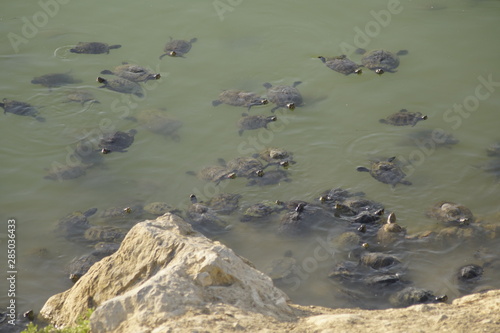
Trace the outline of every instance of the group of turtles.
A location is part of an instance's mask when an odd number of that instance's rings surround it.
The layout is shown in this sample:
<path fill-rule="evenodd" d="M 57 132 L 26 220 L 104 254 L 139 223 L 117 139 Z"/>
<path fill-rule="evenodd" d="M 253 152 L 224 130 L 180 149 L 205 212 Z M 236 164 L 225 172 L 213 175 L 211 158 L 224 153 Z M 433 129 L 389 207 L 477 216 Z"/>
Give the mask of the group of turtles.
<path fill-rule="evenodd" d="M 75 283 L 96 262 L 117 251 L 127 232 L 135 223 L 169 213 L 180 215 L 197 230 L 210 237 L 231 232 L 234 223 L 244 223 L 260 229 L 275 233 L 276 237 L 297 238 L 331 235 L 328 246 L 336 255 L 331 257 L 330 270 L 324 279 L 330 279 L 341 288 L 343 294 L 353 302 L 361 302 L 370 307 L 403 307 L 420 303 L 447 302 L 447 296 L 437 294 L 412 282 L 411 270 L 412 258 L 424 249 L 430 251 L 443 251 L 451 246 L 469 249 L 471 244 L 481 244 L 486 252 L 459 266 L 450 275 L 454 277 L 459 293 L 464 294 L 489 288 L 487 283 L 489 271 L 500 267 L 500 259 L 487 250 L 489 243 L 494 244 L 500 236 L 500 227 L 479 221 L 466 206 L 452 202 L 438 202 L 427 210 L 426 215 L 439 224 L 432 230 L 409 235 L 405 227 L 398 224 L 394 213 L 386 214 L 383 204 L 366 198 L 364 192 L 353 192 L 339 187 L 322 192 L 314 202 L 301 200 L 275 201 L 264 200 L 251 204 L 240 205 L 242 195 L 220 192 L 204 202 L 191 193 L 184 210 L 177 209 L 164 202 L 137 203 L 100 210 L 93 208 L 82 212 L 78 211 L 63 217 L 57 222 L 56 232 L 67 240 L 81 244 L 88 248 L 87 253 L 72 260 L 68 267 L 68 277 Z M 283 257 L 272 256 L 264 270 L 279 287 L 287 288 L 287 281 L 301 268 L 292 250 L 286 250 Z M 254 168 L 234 169 L 233 172 L 245 177 L 258 171 Z M 291 161 L 288 157 L 279 158 L 274 162 Z"/>

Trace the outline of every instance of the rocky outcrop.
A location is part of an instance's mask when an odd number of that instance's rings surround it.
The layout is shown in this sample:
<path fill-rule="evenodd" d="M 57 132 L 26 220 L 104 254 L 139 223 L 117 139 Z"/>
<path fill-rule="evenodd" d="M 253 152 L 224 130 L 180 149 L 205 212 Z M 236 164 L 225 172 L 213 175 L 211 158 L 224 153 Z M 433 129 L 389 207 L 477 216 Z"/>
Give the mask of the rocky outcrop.
<path fill-rule="evenodd" d="M 274 287 L 271 279 L 254 268 L 251 263 L 235 254 L 232 250 L 217 242 L 213 242 L 192 229 L 190 225 L 175 215 L 166 214 L 158 219 L 139 223 L 130 230 L 118 251 L 94 265 L 71 289 L 50 298 L 41 311 L 41 315 L 60 326 L 72 325 L 78 317 L 90 307 L 97 308 L 90 319 L 92 332 L 243 332 L 360 332 L 497 332 L 500 327 L 500 290 L 467 296 L 456 300 L 451 304 L 416 305 L 408 308 L 383 310 L 335 309 L 297 306 L 289 303 L 286 294 Z"/>

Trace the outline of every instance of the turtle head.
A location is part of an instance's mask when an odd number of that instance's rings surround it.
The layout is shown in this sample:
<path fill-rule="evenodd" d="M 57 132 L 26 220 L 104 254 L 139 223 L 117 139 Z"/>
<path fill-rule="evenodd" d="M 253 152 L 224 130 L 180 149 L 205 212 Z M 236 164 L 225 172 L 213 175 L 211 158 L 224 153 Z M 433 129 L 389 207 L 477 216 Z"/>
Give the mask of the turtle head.
<path fill-rule="evenodd" d="M 355 70 L 354 73 L 360 75 L 362 74 L 362 70 L 363 69 L 359 68 Z"/>
<path fill-rule="evenodd" d="M 105 83 L 106 81 L 107 80 L 101 77 L 97 77 L 96 81 L 100 83 Z"/>
<path fill-rule="evenodd" d="M 289 161 L 282 161 L 278 164 L 282 167 L 285 168 L 285 169 L 289 167 Z"/>
<path fill-rule="evenodd" d="M 421 115 L 420 120 L 427 120 L 428 118 L 428 116 L 426 115 L 422 116 Z"/>
<path fill-rule="evenodd" d="M 387 219 L 387 223 L 389 224 L 393 224 L 396 223 L 396 216 L 394 212 L 391 212 L 388 217 Z"/>
<path fill-rule="evenodd" d="M 261 99 L 260 102 L 262 105 L 265 105 L 269 103 L 267 99 L 263 98 L 265 99 Z"/>
<path fill-rule="evenodd" d="M 379 68 L 375 70 L 375 73 L 379 75 L 382 75 L 384 72 L 384 70 L 380 68 Z"/>
<path fill-rule="evenodd" d="M 168 54 L 168 55 L 173 57 L 177 56 L 177 52 L 174 51 L 170 51 Z"/>
<path fill-rule="evenodd" d="M 294 110 L 295 108 L 295 103 L 291 102 L 292 103 L 287 103 L 286 106 L 289 110 Z"/>
<path fill-rule="evenodd" d="M 326 63 L 326 58 L 322 56 L 318 56 L 319 59 L 324 63 Z"/>
<path fill-rule="evenodd" d="M 102 154 L 107 154 L 111 153 L 111 150 L 110 150 L 106 148 L 102 148 L 101 151 Z"/>
<path fill-rule="evenodd" d="M 193 194 L 192 193 L 189 197 L 191 202 L 192 203 L 194 204 L 198 202 L 197 197 Z"/>
<path fill-rule="evenodd" d="M 235 179 L 236 177 L 236 173 L 232 172 L 228 174 L 227 177 L 229 179 Z"/>
<path fill-rule="evenodd" d="M 258 177 L 263 177 L 265 173 L 264 172 L 262 169 L 258 169 L 260 170 L 255 171 L 255 175 Z"/>
<path fill-rule="evenodd" d="M 276 121 L 277 119 L 277 117 L 275 116 L 269 116 L 267 119 L 270 121 Z"/>

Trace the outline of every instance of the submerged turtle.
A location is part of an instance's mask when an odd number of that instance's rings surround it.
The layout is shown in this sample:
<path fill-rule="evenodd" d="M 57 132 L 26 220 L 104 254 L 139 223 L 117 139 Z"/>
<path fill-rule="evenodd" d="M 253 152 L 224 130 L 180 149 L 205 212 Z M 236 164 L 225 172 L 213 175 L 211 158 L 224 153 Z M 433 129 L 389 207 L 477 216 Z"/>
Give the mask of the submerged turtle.
<path fill-rule="evenodd" d="M 254 154 L 253 157 L 260 158 L 265 161 L 269 163 L 269 165 L 274 164 L 285 167 L 285 168 L 292 164 L 297 163 L 293 159 L 293 153 L 281 148 L 272 147 L 268 147 L 263 150 L 257 154 Z"/>
<path fill-rule="evenodd" d="M 446 296 L 441 296 L 437 297 L 431 291 L 419 288 L 413 287 L 408 287 L 390 296 L 389 300 L 391 304 L 395 307 L 406 307 L 417 304 L 433 303 L 440 302 L 446 302 L 447 298 Z"/>
<path fill-rule="evenodd" d="M 190 175 L 195 175 L 202 180 L 214 182 L 218 184 L 223 180 L 228 179 L 232 179 L 236 178 L 236 174 L 224 166 L 217 165 L 215 166 L 209 166 L 202 169 L 197 173 L 195 173 L 192 171 L 185 172 Z"/>
<path fill-rule="evenodd" d="M 277 258 L 272 260 L 267 266 L 263 268 L 263 272 L 273 280 L 273 282 L 279 282 L 280 280 L 285 279 L 290 276 L 296 273 L 298 269 L 297 262 L 292 256 L 294 254 L 290 251 L 286 251 L 283 257 Z"/>
<path fill-rule="evenodd" d="M 82 176 L 86 174 L 86 170 L 92 166 L 88 164 L 64 165 L 58 164 L 60 165 L 54 165 L 49 169 L 44 169 L 48 172 L 44 179 L 55 180 L 65 180 L 74 179 Z"/>
<path fill-rule="evenodd" d="M 290 182 L 291 180 L 288 176 L 288 172 L 284 170 L 269 170 L 271 171 L 267 171 L 261 176 L 252 178 L 247 184 L 247 186 L 260 185 L 258 186 L 274 185 L 279 184 L 282 182 Z"/>
<path fill-rule="evenodd" d="M 138 65 L 133 64 L 129 64 L 123 61 L 122 65 L 116 67 L 112 70 L 105 70 L 101 71 L 101 74 L 110 74 L 115 75 L 128 80 L 135 82 L 145 82 L 149 80 L 157 80 L 161 78 L 161 76 L 159 73 L 155 73 L 145 68 Z"/>
<path fill-rule="evenodd" d="M 75 47 L 70 49 L 70 52 L 74 53 L 83 54 L 100 54 L 104 53 L 109 54 L 109 50 L 112 49 L 117 49 L 121 47 L 121 45 L 109 45 L 105 43 L 97 42 L 79 42 Z"/>
<path fill-rule="evenodd" d="M 483 171 L 493 174 L 496 178 L 498 180 L 500 180 L 500 158 L 493 158 L 493 159 L 489 161 L 483 165 L 479 166 Z"/>
<path fill-rule="evenodd" d="M 37 121 L 44 122 L 46 118 L 39 116 L 39 112 L 37 108 L 27 103 L 14 100 L 10 100 L 5 97 L 0 104 L 0 107 L 4 108 L 4 113 L 10 113 L 22 116 L 27 116 L 34 117 Z"/>
<path fill-rule="evenodd" d="M 221 164 L 226 166 L 228 170 L 235 173 L 237 177 L 243 177 L 247 178 L 262 177 L 264 174 L 263 170 L 265 167 L 260 160 L 252 157 L 239 157 L 231 160 L 226 164 L 222 159 L 219 160 Z"/>
<path fill-rule="evenodd" d="M 386 72 L 395 72 L 400 63 L 398 56 L 407 54 L 408 53 L 405 49 L 400 51 L 395 54 L 391 52 L 383 50 L 374 50 L 367 52 L 361 49 L 360 49 L 355 52 L 360 53 L 364 53 L 362 60 L 362 64 L 366 67 L 381 74 L 381 73 Z"/>
<path fill-rule="evenodd" d="M 360 66 L 346 57 L 346 55 L 337 56 L 332 58 L 326 58 L 322 56 L 317 57 L 323 62 L 326 66 L 333 70 L 343 74 L 348 75 L 353 73 L 358 74 L 362 73 Z"/>
<path fill-rule="evenodd" d="M 416 144 L 421 147 L 427 144 L 432 145 L 436 147 L 444 147 L 451 148 L 451 146 L 459 143 L 459 140 L 454 137 L 451 133 L 447 133 L 442 130 L 438 129 L 430 130 L 432 129 L 427 129 L 419 131 L 408 134 L 408 137 Z"/>
<path fill-rule="evenodd" d="M 55 73 L 53 74 L 46 74 L 39 77 L 35 77 L 31 82 L 33 84 L 40 84 L 49 88 L 55 87 L 59 87 L 64 85 L 76 83 L 81 83 L 82 81 L 74 78 L 70 75 L 66 73 Z"/>
<path fill-rule="evenodd" d="M 278 120 L 276 116 L 267 116 L 259 115 L 249 116 L 248 114 L 244 113 L 242 118 L 237 122 L 239 129 L 238 133 L 239 133 L 240 137 L 245 130 L 253 130 L 261 128 L 267 128 L 268 123 Z"/>
<path fill-rule="evenodd" d="M 85 240 L 95 243 L 101 242 L 105 242 L 120 243 L 125 237 L 127 230 L 122 228 L 119 228 L 111 226 L 93 226 L 85 230 L 84 236 Z"/>
<path fill-rule="evenodd" d="M 371 161 L 370 168 L 362 167 L 358 167 L 356 170 L 360 172 L 369 172 L 372 177 L 379 181 L 383 183 L 389 184 L 394 187 L 398 184 L 408 185 L 412 185 L 412 183 L 403 179 L 407 176 L 401 169 L 395 161 L 396 157 L 392 157 L 384 161 Z"/>
<path fill-rule="evenodd" d="M 87 229 L 90 228 L 90 224 L 87 218 L 93 215 L 97 212 L 97 208 L 92 208 L 84 212 L 76 211 L 67 215 L 59 220 L 55 231 L 59 235 L 68 239 L 74 239 L 82 237 Z"/>
<path fill-rule="evenodd" d="M 265 221 L 271 214 L 279 212 L 284 210 L 285 208 L 282 202 L 278 201 L 267 201 L 267 200 L 249 206 L 244 210 L 243 215 L 240 219 L 241 222 L 258 221 Z"/>
<path fill-rule="evenodd" d="M 187 213 L 187 219 L 195 229 L 203 233 L 207 232 L 210 233 L 218 233 L 227 230 L 230 224 L 221 219 L 215 210 L 204 204 L 199 202 L 194 194 L 190 195 L 191 204 L 188 208 Z"/>
<path fill-rule="evenodd" d="M 84 138 L 78 142 L 73 153 L 72 153 L 71 157 L 74 158 L 86 166 L 90 167 L 103 162 L 103 157 L 101 153 L 97 149 L 92 141 L 86 138 Z"/>
<path fill-rule="evenodd" d="M 284 203 L 287 208 L 292 208 L 292 210 L 282 215 L 278 229 L 279 234 L 290 236 L 301 236 L 310 232 L 312 228 L 321 224 L 324 223 L 331 225 L 332 221 L 335 221 L 334 215 L 323 208 L 323 207 L 302 201 L 292 201 Z"/>
<path fill-rule="evenodd" d="M 492 144 L 487 148 L 487 155 L 491 157 L 500 157 L 500 142 L 496 142 Z"/>
<path fill-rule="evenodd" d="M 175 40 L 174 41 L 172 37 L 170 37 L 170 41 L 165 45 L 164 50 L 165 53 L 159 57 L 160 61 L 165 55 L 168 55 L 174 57 L 184 57 L 184 54 L 188 53 L 192 47 L 192 43 L 196 42 L 198 38 L 194 38 L 189 41 L 183 40 Z"/>
<path fill-rule="evenodd" d="M 396 243 L 405 239 L 406 233 L 406 229 L 398 224 L 396 222 L 396 217 L 394 213 L 390 213 L 388 217 L 387 222 L 378 230 L 377 235 L 377 242 L 383 246 L 387 246 L 392 245 Z"/>
<path fill-rule="evenodd" d="M 103 247 L 93 251 L 89 254 L 73 259 L 70 263 L 68 268 L 69 270 L 69 278 L 72 282 L 76 283 L 95 263 L 112 254 L 117 251 L 117 248 L 111 247 Z"/>
<path fill-rule="evenodd" d="M 273 87 L 270 83 L 264 83 L 263 87 L 264 86 L 267 90 L 267 96 L 270 101 L 277 105 L 271 110 L 273 112 L 279 108 L 287 108 L 291 110 L 295 109 L 295 107 L 303 105 L 303 100 L 301 95 L 296 86 L 302 82 L 300 81 L 295 81 L 292 86 L 287 86 L 281 85 Z"/>
<path fill-rule="evenodd" d="M 112 152 L 126 152 L 126 149 L 131 146 L 134 141 L 134 137 L 137 132 L 135 129 L 132 129 L 127 132 L 118 131 L 113 133 L 107 134 L 100 140 L 99 147 L 103 149 L 103 152 L 109 153 Z"/>
<path fill-rule="evenodd" d="M 140 111 L 136 118 L 130 118 L 137 121 L 146 129 L 154 133 L 162 135 L 165 137 L 169 137 L 176 141 L 181 140 L 178 134 L 178 130 L 183 126 L 183 122 L 172 117 L 167 114 L 164 109 L 158 108 L 154 108 Z"/>
<path fill-rule="evenodd" d="M 229 105 L 236 106 L 240 106 L 247 107 L 249 111 L 252 106 L 268 104 L 268 100 L 252 92 L 248 92 L 240 90 L 225 90 L 220 93 L 218 100 L 211 101 L 213 106 L 217 106 L 224 103 Z"/>
<path fill-rule="evenodd" d="M 96 81 L 104 85 L 98 88 L 106 88 L 118 92 L 130 94 L 134 94 L 135 96 L 142 97 L 144 96 L 143 91 L 140 85 L 135 82 L 122 78 L 105 79 L 99 76 Z"/>
<path fill-rule="evenodd" d="M 471 211 L 466 207 L 462 205 L 451 202 L 444 201 L 440 201 L 431 207 L 427 212 L 427 216 L 434 218 L 444 223 L 454 225 L 467 225 L 474 222 L 474 217 Z"/>
<path fill-rule="evenodd" d="M 143 206 L 139 203 L 136 202 L 129 205 L 123 204 L 125 205 L 114 206 L 103 209 L 96 215 L 96 218 L 105 223 L 110 223 L 118 225 L 123 225 L 129 222 L 136 221 L 142 217 L 144 211 Z"/>
<path fill-rule="evenodd" d="M 410 112 L 406 109 L 401 109 L 400 111 L 389 116 L 385 119 L 380 119 L 380 123 L 388 124 L 396 126 L 406 126 L 411 125 L 412 127 L 416 125 L 419 121 L 428 119 L 428 117 L 419 112 Z"/>
<path fill-rule="evenodd" d="M 144 206 L 144 211 L 151 214 L 156 215 L 158 216 L 163 215 L 166 213 L 172 213 L 176 211 L 175 209 L 174 209 L 168 204 L 164 202 L 153 202 Z"/>
<path fill-rule="evenodd" d="M 97 103 L 101 103 L 99 101 L 95 100 L 94 96 L 90 92 L 83 90 L 72 90 L 66 95 L 67 99 L 66 102 L 77 102 L 82 104 L 83 105 L 87 102 Z"/>
<path fill-rule="evenodd" d="M 241 196 L 240 194 L 220 193 L 211 198 L 206 204 L 213 209 L 216 213 L 224 215 L 228 215 L 235 211 L 238 207 Z"/>

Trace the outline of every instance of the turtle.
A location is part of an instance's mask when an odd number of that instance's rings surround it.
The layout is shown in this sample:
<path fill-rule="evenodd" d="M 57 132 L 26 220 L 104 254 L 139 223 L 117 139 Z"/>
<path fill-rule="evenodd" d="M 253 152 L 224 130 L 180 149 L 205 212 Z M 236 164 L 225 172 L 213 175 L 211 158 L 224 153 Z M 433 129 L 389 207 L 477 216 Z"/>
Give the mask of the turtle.
<path fill-rule="evenodd" d="M 83 54 L 102 54 L 104 53 L 109 54 L 109 50 L 121 48 L 121 45 L 109 45 L 105 43 L 97 42 L 79 42 L 75 47 L 70 49 L 70 52 L 74 53 Z"/>
<path fill-rule="evenodd" d="M 83 212 L 79 211 L 72 212 L 59 220 L 55 230 L 57 234 L 70 240 L 83 237 L 86 230 L 91 227 L 91 226 L 87 218 L 93 215 L 97 212 L 97 208 L 92 208 Z"/>
<path fill-rule="evenodd" d="M 401 109 L 400 111 L 391 115 L 384 119 L 380 119 L 379 122 L 384 124 L 388 124 L 396 126 L 406 126 L 410 125 L 413 127 L 420 121 L 428 119 L 428 117 L 419 112 L 410 112 L 406 109 Z"/>
<path fill-rule="evenodd" d="M 96 81 L 104 85 L 98 88 L 106 88 L 114 91 L 128 94 L 132 94 L 138 97 L 144 97 L 143 91 L 140 85 L 135 82 L 125 79 L 120 77 L 111 79 L 105 79 L 101 77 L 97 77 Z"/>
<path fill-rule="evenodd" d="M 120 243 L 124 238 L 128 230 L 111 226 L 92 226 L 85 230 L 84 237 L 85 240 L 94 243 L 102 242 L 115 243 Z"/>
<path fill-rule="evenodd" d="M 474 283 L 478 281 L 482 276 L 484 270 L 481 266 L 474 264 L 469 264 L 459 268 L 457 274 L 457 279 L 462 283 Z"/>
<path fill-rule="evenodd" d="M 273 87 L 270 83 L 264 83 L 263 85 L 267 90 L 267 96 L 270 101 L 277 105 L 270 111 L 275 112 L 279 108 L 287 108 L 291 110 L 295 110 L 295 107 L 303 105 L 303 100 L 301 95 L 296 86 L 302 82 L 300 81 L 295 81 L 292 86 L 287 86 L 281 85 Z"/>
<path fill-rule="evenodd" d="M 344 232 L 334 239 L 334 244 L 336 249 L 342 251 L 353 252 L 351 251 L 362 249 L 362 239 L 359 234 L 352 231 L 346 231 L 348 232 Z"/>
<path fill-rule="evenodd" d="M 486 150 L 487 151 L 487 155 L 491 157 L 500 157 L 500 142 L 495 142 L 488 146 Z"/>
<path fill-rule="evenodd" d="M 229 223 L 221 219 L 215 210 L 204 204 L 199 202 L 194 194 L 190 195 L 191 204 L 187 210 L 187 219 L 193 227 L 195 229 L 203 233 L 218 233 L 229 230 Z"/>
<path fill-rule="evenodd" d="M 253 130 L 261 128 L 267 128 L 268 123 L 278 120 L 276 116 L 272 116 L 256 115 L 250 116 L 244 112 L 241 117 L 237 123 L 239 129 L 238 134 L 241 136 L 245 130 Z"/>
<path fill-rule="evenodd" d="M 281 216 L 280 223 L 278 227 L 278 234 L 290 236 L 302 236 L 308 234 L 312 228 L 326 222 L 329 226 L 335 220 L 333 215 L 322 207 L 320 206 L 301 201 L 291 201 L 285 202 L 285 206 L 291 210 Z"/>
<path fill-rule="evenodd" d="M 483 171 L 493 174 L 496 178 L 498 180 L 500 180 L 500 158 L 494 158 L 492 159 L 483 165 L 479 166 Z"/>
<path fill-rule="evenodd" d="M 369 252 L 362 255 L 360 259 L 360 263 L 368 267 L 378 270 L 383 268 L 385 269 L 392 266 L 400 264 L 402 262 L 398 258 L 392 255 L 387 254 L 379 252 Z"/>
<path fill-rule="evenodd" d="M 377 238 L 377 242 L 383 246 L 387 246 L 395 244 L 396 242 L 404 240 L 406 235 L 406 229 L 398 224 L 396 222 L 396 217 L 394 213 L 390 213 L 388 217 L 387 221 L 378 231 L 376 236 Z"/>
<path fill-rule="evenodd" d="M 428 210 L 426 215 L 429 217 L 434 218 L 446 225 L 452 225 L 458 226 L 463 225 L 467 225 L 474 222 L 474 217 L 471 211 L 466 207 L 460 204 L 455 203 L 447 201 L 440 201 L 435 204 Z"/>
<path fill-rule="evenodd" d="M 271 171 L 267 171 L 261 176 L 252 178 L 247 184 L 247 186 L 260 185 L 258 186 L 273 185 L 279 184 L 282 182 L 290 182 L 291 180 L 288 176 L 288 172 L 284 170 L 269 170 Z"/>
<path fill-rule="evenodd" d="M 75 159 L 86 167 L 90 167 L 103 162 L 104 159 L 102 155 L 96 148 L 94 144 L 90 139 L 84 138 L 78 142 L 75 148 L 73 154 L 72 152 L 71 157 Z"/>
<path fill-rule="evenodd" d="M 447 295 L 439 296 L 435 296 L 433 292 L 424 289 L 411 286 L 403 289 L 395 293 L 389 297 L 389 301 L 393 307 L 406 307 L 417 304 L 421 304 L 441 302 L 446 302 L 447 298 Z"/>
<path fill-rule="evenodd" d="M 240 194 L 220 193 L 210 198 L 210 199 L 206 204 L 211 208 L 217 213 L 223 215 L 228 215 L 235 211 L 238 207 L 241 196 Z"/>
<path fill-rule="evenodd" d="M 5 97 L 0 105 L 4 110 L 4 114 L 10 113 L 22 116 L 29 116 L 34 118 L 40 122 L 44 122 L 46 118 L 39 116 L 39 112 L 36 107 L 24 102 L 14 100 L 10 100 Z"/>
<path fill-rule="evenodd" d="M 293 159 L 293 153 L 290 152 L 282 148 L 272 147 L 268 147 L 258 153 L 254 154 L 253 157 L 260 158 L 266 162 L 270 165 L 275 164 L 279 166 L 287 167 L 291 164 L 297 163 Z"/>
<path fill-rule="evenodd" d="M 215 107 L 221 104 L 226 104 L 234 106 L 238 106 L 247 107 L 248 111 L 252 106 L 263 105 L 268 104 L 268 100 L 260 96 L 253 92 L 249 92 L 240 90 L 223 90 L 219 95 L 217 100 L 212 101 L 212 105 Z"/>
<path fill-rule="evenodd" d="M 196 42 L 198 38 L 193 38 L 189 41 L 183 40 L 175 40 L 174 41 L 172 37 L 170 37 L 170 41 L 165 45 L 164 50 L 164 52 L 166 52 L 159 57 L 160 61 L 165 55 L 168 55 L 174 57 L 184 57 L 184 54 L 188 53 L 192 47 L 192 43 Z"/>
<path fill-rule="evenodd" d="M 197 173 L 190 171 L 185 172 L 190 175 L 196 175 L 201 180 L 214 182 L 218 184 L 223 180 L 228 179 L 232 179 L 236 178 L 236 174 L 224 166 L 218 165 L 213 166 L 209 166 L 202 169 Z"/>
<path fill-rule="evenodd" d="M 123 62 L 122 65 L 116 67 L 112 70 L 104 70 L 99 74 L 106 74 L 115 75 L 128 80 L 135 82 L 145 82 L 149 80 L 157 80 L 161 78 L 161 76 L 159 73 L 155 73 L 141 66 L 127 63 L 128 62 Z"/>
<path fill-rule="evenodd" d="M 327 67 L 337 72 L 347 75 L 355 73 L 356 74 L 361 74 L 362 70 L 359 65 L 349 59 L 348 59 L 346 55 L 343 55 L 330 58 L 326 58 L 322 56 L 318 57 Z"/>
<path fill-rule="evenodd" d="M 90 253 L 74 259 L 70 262 L 68 266 L 69 274 L 69 279 L 75 284 L 94 264 L 98 262 L 104 258 L 113 254 L 117 249 L 111 247 L 107 248 L 105 248 L 95 250 Z"/>
<path fill-rule="evenodd" d="M 250 205 L 244 210 L 243 215 L 240 219 L 241 222 L 258 221 L 268 221 L 265 219 L 272 214 L 277 213 L 284 210 L 285 208 L 282 202 L 278 201 L 273 201 L 266 200 Z"/>
<path fill-rule="evenodd" d="M 52 74 L 46 74 L 39 77 L 35 77 L 31 82 L 33 84 L 40 84 L 49 88 L 49 89 L 53 87 L 58 87 L 69 84 L 80 83 L 82 82 L 82 80 L 76 79 L 67 73 L 54 73 Z"/>
<path fill-rule="evenodd" d="M 163 215 L 166 213 L 171 213 L 177 211 L 174 209 L 168 204 L 164 202 L 152 202 L 148 204 L 146 204 L 143 208 L 145 212 L 158 216 Z"/>
<path fill-rule="evenodd" d="M 239 157 L 231 160 L 226 164 L 224 160 L 219 159 L 219 163 L 226 166 L 228 170 L 230 170 L 236 174 L 236 177 L 240 177 L 251 178 L 260 177 L 264 176 L 264 169 L 266 168 L 261 161 L 255 158 L 251 157 Z"/>
<path fill-rule="evenodd" d="M 111 133 L 105 134 L 99 143 L 99 147 L 107 151 L 107 153 L 114 152 L 126 152 L 126 149 L 131 146 L 134 141 L 134 137 L 137 132 L 135 129 L 132 129 L 127 132 L 118 131 Z"/>
<path fill-rule="evenodd" d="M 88 91 L 79 89 L 80 90 L 73 90 L 67 93 L 66 98 L 68 99 L 64 102 L 77 102 L 83 105 L 87 102 L 96 103 L 101 103 L 95 99 L 93 95 L 89 92 Z"/>
<path fill-rule="evenodd" d="M 75 164 L 77 165 L 70 164 L 66 165 L 58 164 L 59 165 L 54 164 L 51 168 L 44 169 L 49 173 L 42 178 L 50 180 L 68 180 L 78 178 L 86 174 L 86 170 L 92 166 L 88 164 Z"/>
<path fill-rule="evenodd" d="M 438 129 L 430 130 L 432 129 L 425 129 L 419 131 L 408 134 L 408 136 L 417 146 L 422 147 L 428 145 L 435 147 L 443 147 L 450 148 L 454 145 L 458 144 L 459 140 L 454 137 L 451 133 L 447 133 L 442 130 Z"/>
<path fill-rule="evenodd" d="M 96 216 L 99 220 L 104 221 L 107 223 L 119 224 L 122 225 L 126 222 L 135 221 L 142 217 L 144 211 L 143 206 L 139 203 L 133 203 L 129 205 L 125 205 L 113 206 L 100 210 Z"/>
<path fill-rule="evenodd" d="M 171 138 L 177 143 L 180 139 L 178 132 L 178 130 L 183 126 L 183 122 L 170 116 L 163 108 L 155 108 L 151 109 L 147 109 L 143 110 L 138 113 L 137 117 L 128 117 L 128 119 L 139 122 L 144 128 L 153 133 L 161 135 L 167 138 Z"/>
<path fill-rule="evenodd" d="M 272 279 L 275 283 L 287 278 L 297 272 L 298 268 L 297 264 L 297 260 L 293 256 L 293 252 L 289 250 L 285 252 L 284 257 L 277 258 L 272 260 L 263 268 L 263 272 Z"/>
<path fill-rule="evenodd" d="M 412 185 L 412 183 L 403 179 L 407 176 L 401 169 L 395 161 L 396 157 L 392 157 L 384 161 L 371 161 L 370 168 L 362 167 L 357 167 L 356 171 L 363 172 L 369 172 L 372 177 L 379 181 L 383 183 L 389 184 L 393 187 L 399 184 L 408 185 Z"/>
<path fill-rule="evenodd" d="M 377 71 L 381 74 L 385 72 L 389 72 L 394 73 L 399 65 L 400 63 L 398 56 L 405 55 L 409 52 L 405 50 L 401 50 L 395 54 L 389 51 L 383 50 L 374 50 L 367 52 L 362 49 L 358 49 L 355 53 L 364 53 L 362 60 L 361 60 L 364 67 L 377 72 Z"/>

